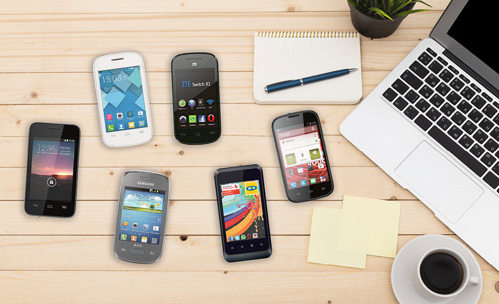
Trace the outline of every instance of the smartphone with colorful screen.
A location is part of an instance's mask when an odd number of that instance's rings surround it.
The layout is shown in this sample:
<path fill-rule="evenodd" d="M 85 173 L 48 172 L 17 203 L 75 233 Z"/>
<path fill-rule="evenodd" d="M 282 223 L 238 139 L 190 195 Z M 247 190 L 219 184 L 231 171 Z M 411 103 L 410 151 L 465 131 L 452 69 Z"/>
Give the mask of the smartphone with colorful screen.
<path fill-rule="evenodd" d="M 144 171 L 127 171 L 123 176 L 121 185 L 115 234 L 115 243 L 114 250 L 116 255 L 121 259 L 129 262 L 140 263 L 154 263 L 161 257 L 163 244 L 169 196 L 169 181 L 167 177 L 162 174 Z"/>
<path fill-rule="evenodd" d="M 327 196 L 332 193 L 334 187 L 319 116 L 313 111 L 304 111 L 283 115 L 275 119 L 272 124 L 272 128 L 283 180 L 288 199 L 293 202 L 302 202 L 316 199 Z"/>
<path fill-rule="evenodd" d="M 272 252 L 270 233 L 262 168 L 257 165 L 249 165 L 247 166 L 235 167 L 218 169 L 215 173 L 215 183 L 221 231 L 222 247 L 225 260 L 229 262 L 265 258 L 270 256 Z"/>
<path fill-rule="evenodd" d="M 123 52 L 125 53 L 110 54 L 96 58 L 93 64 L 93 70 L 102 139 L 105 145 L 112 147 L 121 147 L 137 145 L 145 143 L 151 140 L 153 132 L 146 77 L 145 66 L 143 59 L 140 54 L 133 52 Z"/>
<path fill-rule="evenodd" d="M 80 130 L 77 126 L 73 125 L 46 123 L 40 123 L 38 122 L 31 125 L 29 131 L 29 136 L 27 170 L 25 198 L 25 212 L 31 215 L 41 215 L 67 217 L 72 216 L 75 212 L 78 165 L 80 134 Z"/>

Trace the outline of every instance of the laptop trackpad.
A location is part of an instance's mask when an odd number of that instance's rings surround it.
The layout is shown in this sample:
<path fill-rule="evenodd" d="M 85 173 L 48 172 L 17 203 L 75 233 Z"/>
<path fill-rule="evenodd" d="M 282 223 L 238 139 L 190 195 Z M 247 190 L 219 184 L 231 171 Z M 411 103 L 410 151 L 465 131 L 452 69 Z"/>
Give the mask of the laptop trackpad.
<path fill-rule="evenodd" d="M 484 192 L 482 188 L 466 175 L 439 152 L 423 140 L 395 170 L 396 174 L 413 190 L 415 195 L 426 202 L 433 209 L 447 218 L 455 224 L 459 219 L 480 196 Z"/>

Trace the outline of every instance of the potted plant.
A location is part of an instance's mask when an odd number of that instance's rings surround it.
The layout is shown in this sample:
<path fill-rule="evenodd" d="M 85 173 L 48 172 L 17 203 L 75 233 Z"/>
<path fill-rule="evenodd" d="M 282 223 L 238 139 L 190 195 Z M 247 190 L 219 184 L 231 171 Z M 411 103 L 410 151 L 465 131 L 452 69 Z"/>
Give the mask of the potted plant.
<path fill-rule="evenodd" d="M 422 11 L 426 11 L 428 9 L 414 9 L 414 5 L 418 2 L 430 7 L 430 5 L 420 0 L 347 0 L 350 8 L 352 22 L 357 31 L 364 36 L 372 38 L 382 38 L 391 35 L 399 26 L 403 19 L 410 14 Z"/>

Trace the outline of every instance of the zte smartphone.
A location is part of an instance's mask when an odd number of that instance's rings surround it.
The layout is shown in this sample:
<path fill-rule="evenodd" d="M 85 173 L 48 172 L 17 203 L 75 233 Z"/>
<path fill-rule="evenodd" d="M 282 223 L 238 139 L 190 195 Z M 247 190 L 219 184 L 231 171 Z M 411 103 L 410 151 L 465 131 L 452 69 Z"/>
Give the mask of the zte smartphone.
<path fill-rule="evenodd" d="M 124 174 L 121 184 L 116 226 L 114 251 L 116 255 L 121 259 L 129 262 L 140 263 L 153 263 L 160 259 L 162 251 L 166 220 L 168 200 L 169 196 L 169 181 L 167 177 L 161 174 L 143 171 L 129 171 Z"/>
<path fill-rule="evenodd" d="M 277 152 L 286 193 L 289 200 L 293 202 L 302 202 L 316 199 L 327 196 L 332 193 L 334 187 L 319 117 L 314 111 L 304 111 L 284 115 L 276 118 L 272 124 L 272 128 Z"/>
<path fill-rule="evenodd" d="M 218 169 L 215 173 L 215 183 L 219 214 L 223 252 L 225 260 L 229 262 L 265 258 L 270 256 L 272 251 L 266 200 L 262 168 L 257 165 L 250 165 L 246 166 Z"/>
<path fill-rule="evenodd" d="M 138 53 L 130 52 L 121 53 L 106 55 L 96 58 L 93 64 L 93 70 L 95 87 L 96 91 L 100 125 L 102 137 L 104 144 L 111 147 L 121 147 L 137 145 L 145 143 L 151 140 L 153 132 L 151 118 L 151 111 L 149 102 L 144 62 L 142 58 Z"/>
<path fill-rule="evenodd" d="M 171 61 L 173 104 L 174 131 L 176 139 L 180 142 L 186 144 L 205 144 L 214 142 L 220 137 L 221 133 L 220 98 L 219 88 L 218 65 L 217 59 L 214 55 L 207 53 L 188 53 L 178 55 Z"/>
<path fill-rule="evenodd" d="M 31 125 L 29 131 L 29 138 L 26 181 L 25 204 L 25 212 L 31 215 L 41 215 L 67 217 L 72 216 L 75 212 L 76 195 L 80 134 L 80 130 L 77 126 L 60 124 L 42 123 L 37 122 Z"/>

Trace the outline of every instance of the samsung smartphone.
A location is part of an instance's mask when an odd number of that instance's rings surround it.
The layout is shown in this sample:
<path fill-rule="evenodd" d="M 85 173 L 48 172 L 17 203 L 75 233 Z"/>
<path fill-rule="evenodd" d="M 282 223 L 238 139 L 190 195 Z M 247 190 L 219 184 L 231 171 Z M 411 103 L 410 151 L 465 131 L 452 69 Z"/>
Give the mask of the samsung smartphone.
<path fill-rule="evenodd" d="M 178 141 L 185 144 L 204 144 L 214 142 L 220 137 L 221 133 L 220 98 L 219 88 L 218 65 L 216 57 L 208 53 L 188 53 L 175 56 L 171 62 L 172 79 L 173 105 L 174 130 L 175 136 Z"/>
<path fill-rule="evenodd" d="M 129 171 L 124 174 L 121 183 L 116 226 L 114 251 L 116 255 L 121 259 L 129 262 L 140 263 L 153 263 L 160 259 L 162 251 L 166 220 L 169 192 L 169 181 L 167 177 L 161 174 L 143 171 Z"/>
<path fill-rule="evenodd" d="M 79 146 L 80 138 L 80 129 L 74 125 L 70 125 L 46 123 L 40 123 L 38 122 L 31 125 L 29 131 L 29 136 L 25 200 L 25 212 L 31 215 L 41 215 L 67 217 L 72 216 L 75 212 L 78 165 Z"/>
<path fill-rule="evenodd" d="M 262 167 L 255 165 L 249 165 L 247 166 L 235 167 L 218 169 L 215 173 L 215 183 L 219 214 L 223 252 L 225 260 L 229 262 L 263 258 L 269 257 L 272 252 L 267 208 Z"/>
<path fill-rule="evenodd" d="M 93 64 L 93 70 L 99 115 L 100 127 L 103 141 L 105 145 L 112 147 L 121 147 L 137 145 L 145 143 L 151 140 L 153 132 L 151 118 L 151 112 L 148 95 L 146 76 L 143 58 L 138 53 L 130 52 L 121 53 L 106 55 L 96 58 Z"/>
<path fill-rule="evenodd" d="M 288 199 L 293 202 L 302 202 L 316 199 L 327 196 L 332 193 L 334 187 L 321 126 L 319 116 L 313 111 L 304 111 L 284 115 L 276 118 L 272 124 L 274 138 L 284 184 Z"/>

